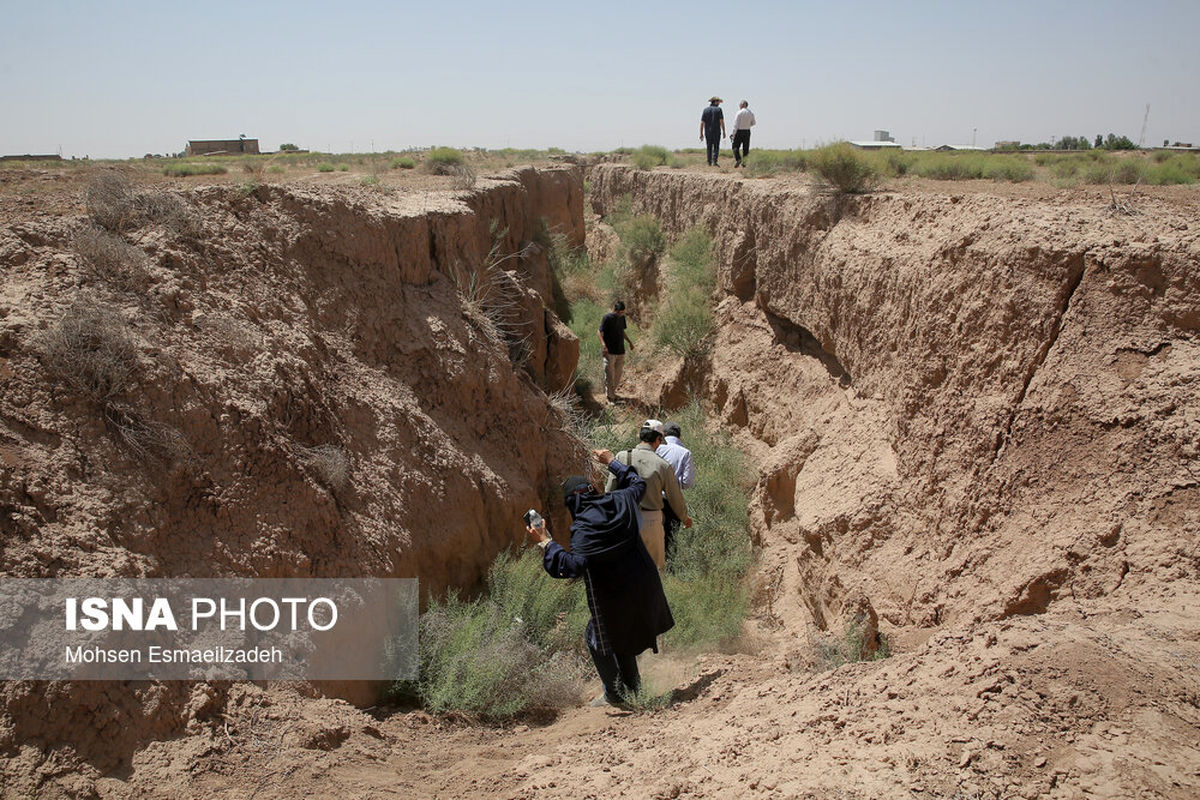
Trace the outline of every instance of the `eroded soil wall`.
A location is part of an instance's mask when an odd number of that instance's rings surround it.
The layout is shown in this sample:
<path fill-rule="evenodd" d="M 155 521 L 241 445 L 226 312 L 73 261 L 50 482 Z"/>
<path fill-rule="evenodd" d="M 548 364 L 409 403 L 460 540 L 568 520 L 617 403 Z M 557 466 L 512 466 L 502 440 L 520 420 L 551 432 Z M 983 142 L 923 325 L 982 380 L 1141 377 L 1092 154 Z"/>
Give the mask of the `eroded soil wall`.
<path fill-rule="evenodd" d="M 720 285 L 717 335 L 704 386 L 727 424 L 745 432 L 763 467 L 754 517 L 762 541 L 789 544 L 776 577 L 801 595 L 814 622 L 822 626 L 854 589 L 864 591 L 881 615 L 896 625 L 1040 613 L 1063 598 L 1086 606 L 1118 593 L 1116 603 L 1132 606 L 1200 576 L 1200 476 L 1195 460 L 1200 413 L 1194 385 L 1200 357 L 1200 227 L 1188 210 L 1145 198 L 1135 216 L 1113 214 L 1100 201 L 1084 204 L 973 194 L 907 193 L 835 198 L 801 184 L 785 190 L 768 183 L 603 165 L 591 172 L 594 208 L 605 214 L 627 195 L 635 212 L 654 214 L 672 235 L 699 224 L 715 236 Z"/>
<path fill-rule="evenodd" d="M 582 178 L 579 169 L 515 170 L 465 192 L 389 192 L 292 186 L 220 187 L 146 195 L 161 206 L 167 194 L 182 202 L 174 227 L 147 220 L 120 233 L 121 260 L 102 271 L 81 254 L 77 236 L 89 227 L 81 201 L 74 216 L 36 216 L 0 227 L 0 512 L 0 574 L 9 576 L 260 577 L 420 577 L 424 595 L 476 584 L 498 551 L 523 538 L 522 510 L 543 504 L 548 484 L 578 469 L 576 444 L 545 396 L 570 382 L 579 344 L 553 313 L 545 230 L 555 230 L 582 245 Z M 166 738 L 220 710 L 227 687 L 200 685 L 41 684 L 5 683 L 0 752 L 33 774 L 58 752 L 106 772 L 119 768 L 139 742 Z M 83 310 L 104 322 L 102 338 L 124 341 L 127 367 L 102 397 L 84 395 L 47 358 L 46 337 Z"/>

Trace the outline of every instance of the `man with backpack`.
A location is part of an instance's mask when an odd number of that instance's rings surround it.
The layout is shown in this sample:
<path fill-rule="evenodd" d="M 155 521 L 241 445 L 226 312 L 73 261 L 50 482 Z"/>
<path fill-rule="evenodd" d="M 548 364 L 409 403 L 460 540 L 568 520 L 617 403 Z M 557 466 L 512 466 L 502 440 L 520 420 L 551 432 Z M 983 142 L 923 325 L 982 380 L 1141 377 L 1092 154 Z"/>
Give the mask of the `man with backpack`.
<path fill-rule="evenodd" d="M 648 486 L 640 504 L 642 523 L 641 535 L 647 550 L 660 571 L 665 570 L 665 547 L 664 506 L 668 505 L 686 528 L 691 528 L 692 522 L 676 474 L 671 465 L 657 454 L 656 450 L 664 441 L 662 423 L 657 420 L 647 420 L 639 431 L 639 443 L 634 448 L 617 453 L 616 460 L 632 467 Z M 614 491 L 617 485 L 616 476 L 609 476 L 605 491 Z"/>

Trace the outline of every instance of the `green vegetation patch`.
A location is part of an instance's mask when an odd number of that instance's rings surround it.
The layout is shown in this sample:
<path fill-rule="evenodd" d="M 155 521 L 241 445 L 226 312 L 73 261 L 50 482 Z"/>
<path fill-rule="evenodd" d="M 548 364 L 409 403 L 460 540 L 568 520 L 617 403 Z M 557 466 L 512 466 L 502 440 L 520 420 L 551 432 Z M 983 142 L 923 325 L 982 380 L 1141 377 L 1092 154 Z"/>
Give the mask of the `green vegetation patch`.
<path fill-rule="evenodd" d="M 666 644 L 691 649 L 726 646 L 739 637 L 748 607 L 745 577 L 753 561 L 747 507 L 755 476 L 744 454 L 735 447 L 726 433 L 708 431 L 705 413 L 694 400 L 688 407 L 660 418 L 680 422 L 684 444 L 692 451 L 697 475 L 695 485 L 684 494 L 694 523 L 691 529 L 680 529 L 675 537 L 664 586 L 677 626 L 665 635 Z"/>
<path fill-rule="evenodd" d="M 449 166 L 462 165 L 465 161 L 465 157 L 461 150 L 449 147 L 435 147 L 430 150 L 426 158 L 431 164 Z"/>
<path fill-rule="evenodd" d="M 162 172 L 165 176 L 174 177 L 183 177 L 199 175 L 211 175 L 226 174 L 229 170 L 219 163 L 203 162 L 186 162 L 171 163 L 164 166 Z"/>
<path fill-rule="evenodd" d="M 624 219 L 614 223 L 614 227 L 621 241 L 627 260 L 636 263 L 642 263 L 660 256 L 666 250 L 666 237 L 657 218 L 652 215 L 641 215 Z"/>
<path fill-rule="evenodd" d="M 1147 182 L 1154 185 L 1192 184 L 1200 179 L 1200 156 L 1193 154 L 1173 154 L 1152 164 L 1147 165 Z"/>
<path fill-rule="evenodd" d="M 433 712 L 460 711 L 487 719 L 503 719 L 540 707 L 561 707 L 577 700 L 585 647 L 581 636 L 589 614 L 582 582 L 551 579 L 543 570 L 541 549 L 530 548 L 518 553 L 503 552 L 490 568 L 485 594 L 471 601 L 452 594 L 443 601 L 432 602 L 421 618 L 419 635 L 420 673 L 415 686 L 405 683 L 394 687 L 399 693 L 415 693 L 424 706 Z"/>
<path fill-rule="evenodd" d="M 604 391 L 604 376 L 601 345 L 598 335 L 599 325 L 603 315 L 609 311 L 612 306 L 602 304 L 590 298 L 583 298 L 572 303 L 572 320 L 570 324 L 571 329 L 579 339 L 580 351 L 576 376 L 575 389 L 581 396 Z"/>
<path fill-rule="evenodd" d="M 611 271 L 615 294 L 630 303 L 635 294 L 643 291 L 659 258 L 666 251 L 667 241 L 658 219 L 652 215 L 640 215 L 636 216 L 620 213 L 610 222 L 621 242 Z"/>
<path fill-rule="evenodd" d="M 810 162 L 811 168 L 835 191 L 846 194 L 866 193 L 876 187 L 883 177 L 874 162 L 847 142 L 840 142 L 817 149 L 811 153 Z"/>
<path fill-rule="evenodd" d="M 788 150 L 760 150 L 751 150 L 745 161 L 745 168 L 748 174 L 754 177 L 765 177 L 785 173 L 805 172 L 809 167 L 809 152 L 800 149 Z"/>
<path fill-rule="evenodd" d="M 711 297 L 715 284 L 715 265 L 712 255 L 712 239 L 702 227 L 696 227 L 687 232 L 671 247 L 665 266 L 667 277 L 667 292 L 651 327 L 651 334 L 656 344 L 677 356 L 686 358 L 700 355 L 706 351 L 714 328 Z"/>
<path fill-rule="evenodd" d="M 911 155 L 904 172 L 920 177 L 938 180 L 975 180 L 982 179 L 1021 182 L 1032 180 L 1035 174 L 1034 167 L 1023 156 L 985 153 L 925 153 Z"/>
<path fill-rule="evenodd" d="M 670 165 L 673 159 L 667 148 L 656 145 L 643 145 L 633 153 L 633 163 L 638 169 L 648 170 L 658 166 Z"/>

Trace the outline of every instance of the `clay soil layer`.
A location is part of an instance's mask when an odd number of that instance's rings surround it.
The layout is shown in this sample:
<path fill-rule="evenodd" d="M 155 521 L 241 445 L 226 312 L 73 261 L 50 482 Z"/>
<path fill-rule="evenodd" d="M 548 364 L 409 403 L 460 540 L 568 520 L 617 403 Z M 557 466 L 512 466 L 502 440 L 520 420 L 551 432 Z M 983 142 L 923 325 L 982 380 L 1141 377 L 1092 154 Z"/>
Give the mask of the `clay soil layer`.
<path fill-rule="evenodd" d="M 646 405 L 671 407 L 696 390 L 759 470 L 749 518 L 758 550 L 752 618 L 737 653 L 647 658 L 644 670 L 677 688 L 669 709 L 639 716 L 586 707 L 508 727 L 352 706 L 334 686 L 6 684 L 0 737 L 5 797 L 739 797 L 1184 798 L 1200 796 L 1200 407 L 1195 384 L 1200 353 L 1200 197 L 1191 189 L 1141 193 L 1113 210 L 1109 194 L 910 183 L 863 197 L 831 197 L 803 179 L 768 180 L 600 165 L 589 172 L 592 210 L 608 214 L 627 196 L 635 212 L 653 214 L 672 237 L 701 224 L 715 237 L 717 329 L 709 357 L 689 364 L 655 361 L 632 366 Z M 152 225 L 126 235 L 149 259 L 118 288 L 85 266 L 72 243 L 84 223 L 82 198 L 64 191 L 50 214 L 22 210 L 0 226 L 0 489 L 3 575 L 417 575 L 439 586 L 468 585 L 520 529 L 519 517 L 578 456 L 545 398 L 569 379 L 579 347 L 550 310 L 553 288 L 544 261 L 525 248 L 542 216 L 580 244 L 584 213 L 580 170 L 522 170 L 465 192 L 361 192 L 329 187 L 214 187 L 185 193 L 203 224 L 192 238 Z M 82 297 L 115 310 L 136 349 L 136 377 L 119 406 L 182 434 L 189 451 L 136 460 L 94 401 L 79 398 L 48 370 L 39 337 Z M 522 308 L 533 351 L 516 361 L 456 288 L 455 271 L 484 264 L 498 237 Z M 827 645 L 864 626 L 882 633 L 892 652 L 886 659 L 835 666 L 821 659 Z M 332 489 L 307 450 L 328 443 L 349 455 L 354 481 Z"/>

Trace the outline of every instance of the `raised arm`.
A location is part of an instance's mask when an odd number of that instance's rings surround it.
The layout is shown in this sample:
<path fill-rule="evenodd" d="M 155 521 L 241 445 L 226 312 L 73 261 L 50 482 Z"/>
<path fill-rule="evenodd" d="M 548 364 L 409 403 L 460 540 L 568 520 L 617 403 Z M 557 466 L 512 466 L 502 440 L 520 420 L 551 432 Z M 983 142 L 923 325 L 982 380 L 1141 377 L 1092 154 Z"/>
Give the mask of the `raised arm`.
<path fill-rule="evenodd" d="M 607 466 L 615 481 L 615 488 L 609 491 L 624 491 L 629 492 L 634 502 L 639 504 L 646 491 L 646 483 L 638 473 L 631 467 L 613 459 L 607 462 Z"/>
<path fill-rule="evenodd" d="M 582 576 L 586 567 L 586 558 L 568 551 L 556 542 L 551 542 L 546 546 L 543 557 L 543 569 L 553 578 L 574 578 Z"/>

